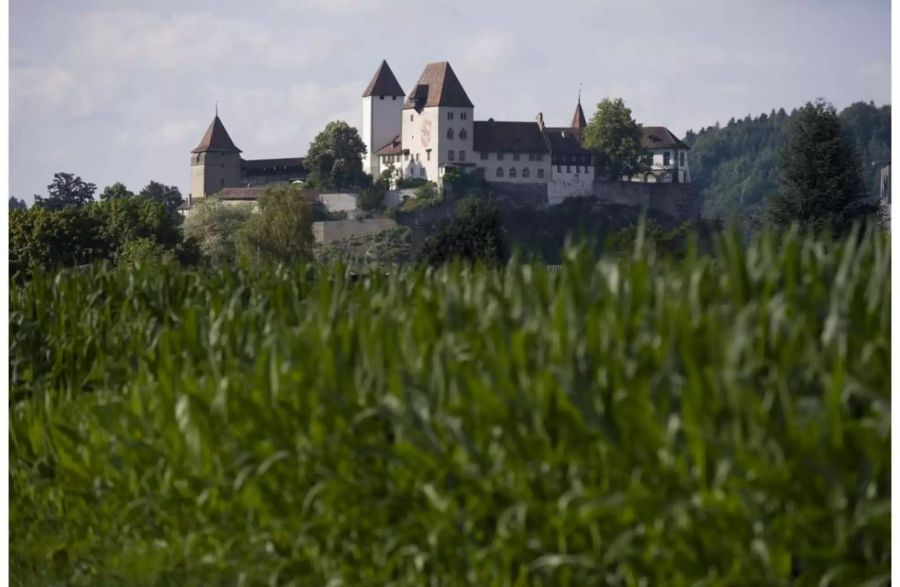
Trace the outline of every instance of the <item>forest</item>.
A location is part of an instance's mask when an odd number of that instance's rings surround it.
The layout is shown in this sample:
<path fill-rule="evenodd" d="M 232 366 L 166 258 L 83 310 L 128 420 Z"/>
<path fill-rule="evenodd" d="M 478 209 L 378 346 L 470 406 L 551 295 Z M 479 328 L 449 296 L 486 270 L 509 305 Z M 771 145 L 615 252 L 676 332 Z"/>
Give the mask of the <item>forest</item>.
<path fill-rule="evenodd" d="M 692 148 L 690 162 L 693 182 L 705 197 L 704 216 L 726 218 L 739 214 L 744 220 L 760 217 L 766 198 L 778 189 L 778 163 L 783 148 L 788 144 L 790 122 L 798 115 L 796 109 L 789 113 L 781 109 L 770 113 L 738 120 L 732 118 L 724 127 L 718 124 L 687 133 L 684 140 Z M 878 196 L 878 174 L 881 165 L 872 162 L 890 161 L 890 133 L 891 105 L 877 106 L 873 103 L 857 102 L 841 111 L 839 117 L 843 127 L 855 144 L 866 186 L 873 197 Z"/>

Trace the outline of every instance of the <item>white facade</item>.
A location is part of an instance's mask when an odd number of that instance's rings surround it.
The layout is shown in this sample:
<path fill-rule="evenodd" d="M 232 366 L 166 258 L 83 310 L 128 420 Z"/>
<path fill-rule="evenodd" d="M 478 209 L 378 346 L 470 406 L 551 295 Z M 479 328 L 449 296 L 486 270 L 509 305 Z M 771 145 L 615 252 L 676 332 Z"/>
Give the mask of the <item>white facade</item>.
<path fill-rule="evenodd" d="M 402 111 L 402 136 L 403 153 L 400 157 L 399 165 L 403 177 L 417 177 L 437 182 L 441 176 L 441 167 L 449 163 L 477 163 L 477 158 L 473 148 L 473 119 L 474 109 L 465 107 L 425 107 L 420 112 L 413 108 L 407 108 Z"/>
<path fill-rule="evenodd" d="M 499 152 L 489 152 L 485 153 L 476 153 L 477 157 L 475 161 L 477 167 L 484 169 L 484 176 L 486 180 L 491 181 L 517 183 L 545 183 L 549 181 L 552 175 L 551 170 L 550 157 L 549 153 L 521 153 Z"/>
<path fill-rule="evenodd" d="M 553 165 L 551 171 L 551 180 L 548 186 L 548 199 L 550 205 L 556 205 L 568 198 L 577 197 L 587 197 L 593 195 L 593 185 L 595 176 L 593 165 Z"/>
<path fill-rule="evenodd" d="M 367 152 L 363 162 L 363 168 L 365 172 L 377 176 L 380 171 L 378 158 L 374 153 L 390 141 L 401 132 L 401 115 L 403 104 L 403 96 L 372 95 L 363 97 L 362 139 L 366 146 Z"/>
<path fill-rule="evenodd" d="M 646 181 L 651 182 L 655 181 L 667 183 L 677 182 L 678 183 L 691 183 L 690 170 L 688 152 L 686 149 L 663 149 L 651 151 L 652 157 L 650 174 L 655 177 L 648 177 Z"/>

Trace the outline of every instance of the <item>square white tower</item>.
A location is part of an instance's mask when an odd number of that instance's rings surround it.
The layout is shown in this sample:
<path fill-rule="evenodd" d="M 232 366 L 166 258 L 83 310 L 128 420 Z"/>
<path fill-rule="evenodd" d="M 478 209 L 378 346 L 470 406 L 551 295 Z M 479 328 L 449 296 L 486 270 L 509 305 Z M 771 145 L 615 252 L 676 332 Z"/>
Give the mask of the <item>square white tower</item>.
<path fill-rule="evenodd" d="M 363 170 L 376 177 L 380 172 L 378 159 L 375 152 L 392 141 L 401 131 L 401 114 L 403 106 L 403 99 L 405 94 L 386 61 L 384 59 L 363 94 L 363 110 L 362 139 L 368 149 L 363 161 Z"/>

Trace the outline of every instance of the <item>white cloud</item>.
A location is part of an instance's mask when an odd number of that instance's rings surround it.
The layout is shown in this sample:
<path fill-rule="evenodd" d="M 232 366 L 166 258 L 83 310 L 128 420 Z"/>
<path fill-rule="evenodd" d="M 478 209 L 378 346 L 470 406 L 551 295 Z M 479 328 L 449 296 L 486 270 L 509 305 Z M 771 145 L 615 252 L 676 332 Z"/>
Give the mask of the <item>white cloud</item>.
<path fill-rule="evenodd" d="M 299 32 L 280 26 L 263 27 L 260 23 L 208 13 L 189 13 L 162 15 L 134 9 L 89 12 L 79 19 L 80 37 L 74 47 L 81 61 L 105 67 L 147 68 L 165 71 L 200 71 L 218 68 L 226 76 L 230 68 L 295 69 L 307 65 L 313 58 L 327 50 L 330 35 L 314 31 Z"/>
<path fill-rule="evenodd" d="M 463 57 L 463 67 L 468 71 L 479 74 L 493 73 L 501 70 L 513 61 L 517 52 L 516 41 L 511 33 L 504 31 L 482 30 L 467 37 L 466 42 L 468 48 Z"/>
<path fill-rule="evenodd" d="M 122 87 L 121 81 L 115 76 L 99 72 L 92 72 L 88 74 L 78 74 L 69 69 L 56 65 L 13 67 L 10 72 L 10 85 L 11 113 L 13 122 L 31 117 L 79 119 L 110 110 L 116 106 Z"/>

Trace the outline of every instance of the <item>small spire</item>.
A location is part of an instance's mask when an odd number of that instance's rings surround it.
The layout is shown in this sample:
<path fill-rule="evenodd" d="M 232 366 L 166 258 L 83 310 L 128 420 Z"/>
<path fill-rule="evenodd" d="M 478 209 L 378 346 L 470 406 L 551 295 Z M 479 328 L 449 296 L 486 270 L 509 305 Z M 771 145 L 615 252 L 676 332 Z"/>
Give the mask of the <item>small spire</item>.
<path fill-rule="evenodd" d="M 218 103 L 216 100 L 215 105 L 215 116 L 218 117 Z"/>
<path fill-rule="evenodd" d="M 582 89 L 582 85 L 583 85 L 580 81 L 579 85 L 578 96 L 578 104 L 580 104 L 580 100 Z"/>

